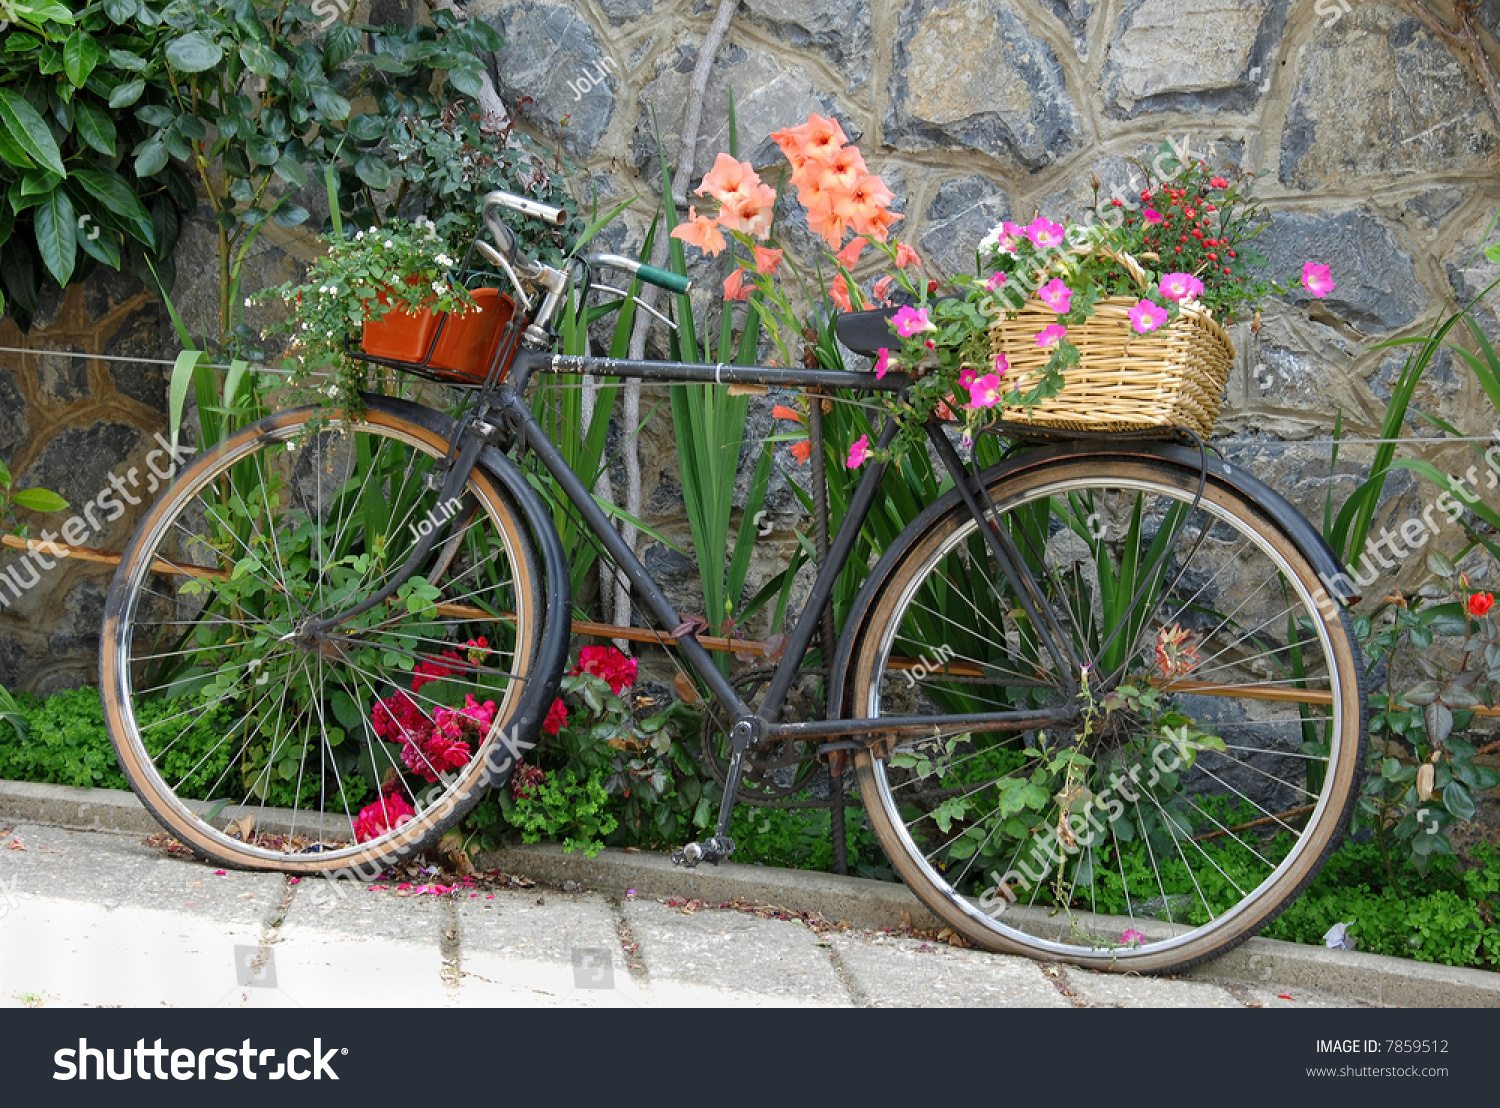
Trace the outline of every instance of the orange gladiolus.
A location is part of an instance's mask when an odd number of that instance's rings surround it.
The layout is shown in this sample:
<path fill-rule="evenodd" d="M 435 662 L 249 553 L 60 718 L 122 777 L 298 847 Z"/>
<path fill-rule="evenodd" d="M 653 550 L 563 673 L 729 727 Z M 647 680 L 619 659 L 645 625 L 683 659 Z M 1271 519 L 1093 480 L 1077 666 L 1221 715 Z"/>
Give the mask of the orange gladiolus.
<path fill-rule="evenodd" d="M 803 464 L 808 460 L 811 450 L 811 441 L 808 439 L 791 444 L 790 451 L 799 466 Z"/>
<path fill-rule="evenodd" d="M 794 409 L 783 405 L 777 405 L 773 407 L 773 418 L 789 420 L 801 423 L 804 418 L 801 413 Z"/>
<path fill-rule="evenodd" d="M 758 273 L 769 276 L 774 275 L 782 262 L 783 250 L 756 246 L 754 250 L 755 265 Z"/>
<path fill-rule="evenodd" d="M 715 256 L 726 248 L 726 241 L 719 229 L 718 221 L 713 218 L 697 215 L 695 207 L 689 206 L 689 222 L 680 224 L 673 229 L 671 236 L 697 247 L 701 250 Z"/>
<path fill-rule="evenodd" d="M 855 237 L 846 246 L 835 255 L 840 264 L 851 269 L 855 266 L 859 256 L 868 240 L 862 237 Z"/>
<path fill-rule="evenodd" d="M 748 300 L 750 292 L 742 287 L 743 283 L 744 271 L 737 266 L 723 284 L 724 297 L 726 301 L 742 300 Z"/>
<path fill-rule="evenodd" d="M 843 311 L 848 312 L 853 310 L 848 287 L 844 276 L 841 272 L 835 277 L 828 290 L 828 294 Z"/>
<path fill-rule="evenodd" d="M 751 193 L 756 186 L 761 184 L 760 179 L 748 162 L 739 162 L 728 154 L 719 153 L 714 166 L 701 182 L 696 195 L 711 195 L 722 203 L 732 203 L 732 197 L 737 194 L 744 195 Z"/>
<path fill-rule="evenodd" d="M 758 238 L 764 238 L 769 234 L 776 194 L 770 187 L 757 182 L 749 191 L 726 194 L 719 216 L 719 224 L 727 230 L 744 232 Z"/>

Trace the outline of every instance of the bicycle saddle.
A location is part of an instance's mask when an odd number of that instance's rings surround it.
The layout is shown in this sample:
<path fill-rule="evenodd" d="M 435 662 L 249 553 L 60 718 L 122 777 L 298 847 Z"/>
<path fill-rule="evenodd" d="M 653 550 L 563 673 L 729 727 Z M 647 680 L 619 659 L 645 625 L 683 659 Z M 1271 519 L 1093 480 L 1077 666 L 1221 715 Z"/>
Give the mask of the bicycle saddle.
<path fill-rule="evenodd" d="M 889 323 L 900 307 L 894 307 L 843 313 L 839 315 L 835 323 L 835 330 L 840 343 L 856 353 L 873 358 L 881 347 L 893 348 L 899 345 Z"/>

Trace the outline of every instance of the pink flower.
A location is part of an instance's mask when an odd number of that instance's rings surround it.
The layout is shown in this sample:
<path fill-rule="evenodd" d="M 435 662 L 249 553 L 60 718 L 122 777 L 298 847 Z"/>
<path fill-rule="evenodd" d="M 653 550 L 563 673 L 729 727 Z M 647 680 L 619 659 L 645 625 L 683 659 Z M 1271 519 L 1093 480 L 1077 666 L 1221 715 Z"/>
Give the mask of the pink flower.
<path fill-rule="evenodd" d="M 895 263 L 898 268 L 904 268 L 910 265 L 921 265 L 920 259 L 916 251 L 906 243 L 902 242 L 897 244 Z"/>
<path fill-rule="evenodd" d="M 630 658 L 614 647 L 596 646 L 584 646 L 579 650 L 578 665 L 574 668 L 573 673 L 586 673 L 606 680 L 616 697 L 632 685 L 637 675 L 638 663 L 636 659 Z"/>
<path fill-rule="evenodd" d="M 1061 314 L 1070 311 L 1070 303 L 1073 292 L 1060 278 L 1054 278 L 1038 289 L 1037 294 L 1044 304 Z"/>
<path fill-rule="evenodd" d="M 993 373 L 998 377 L 1002 377 L 1007 373 L 1009 368 L 1007 359 L 1003 353 L 999 353 L 995 355 L 993 363 Z"/>
<path fill-rule="evenodd" d="M 1007 274 L 997 271 L 991 274 L 984 286 L 987 291 L 994 291 L 1007 282 Z"/>
<path fill-rule="evenodd" d="M 886 275 L 877 280 L 873 286 L 872 292 L 874 300 L 880 304 L 886 303 L 889 290 L 894 281 L 894 276 Z"/>
<path fill-rule="evenodd" d="M 1051 346 L 1059 342 L 1066 337 L 1066 327 L 1059 325 L 1050 325 L 1037 334 L 1036 345 L 1043 347 Z"/>
<path fill-rule="evenodd" d="M 1209 182 L 1210 188 L 1223 189 L 1228 188 L 1229 183 L 1225 178 L 1216 176 L 1210 178 Z"/>
<path fill-rule="evenodd" d="M 725 301 L 745 301 L 749 299 L 749 290 L 743 288 L 744 270 L 737 268 L 722 282 Z"/>
<path fill-rule="evenodd" d="M 850 296 L 848 285 L 843 273 L 838 273 L 832 282 L 827 293 L 843 312 L 851 312 L 853 308 Z"/>
<path fill-rule="evenodd" d="M 1159 288 L 1162 295 L 1167 298 L 1179 302 L 1196 298 L 1204 292 L 1204 285 L 1196 276 L 1181 271 L 1163 275 L 1159 283 Z"/>
<path fill-rule="evenodd" d="M 1143 213 L 1146 224 L 1156 224 L 1164 222 L 1164 217 L 1152 208 L 1146 207 Z"/>
<path fill-rule="evenodd" d="M 976 408 L 993 408 L 1000 400 L 1002 387 L 1000 378 L 994 374 L 987 374 L 973 381 L 969 388 L 971 405 Z"/>
<path fill-rule="evenodd" d="M 898 335 L 904 338 L 923 331 L 936 331 L 936 325 L 930 322 L 926 309 L 915 309 L 909 306 L 905 306 L 896 312 L 892 320 Z"/>
<path fill-rule="evenodd" d="M 868 435 L 862 435 L 850 448 L 846 466 L 850 469 L 856 469 L 863 465 L 867 458 L 869 450 L 869 442 Z"/>
<path fill-rule="evenodd" d="M 959 385 L 964 388 L 969 388 L 978 377 L 977 372 L 971 368 L 966 368 L 961 371 L 959 379 Z"/>
<path fill-rule="evenodd" d="M 1303 285 L 1316 297 L 1321 299 L 1335 288 L 1328 266 L 1308 261 L 1304 266 L 1302 278 Z"/>
<path fill-rule="evenodd" d="M 1008 221 L 1003 221 L 997 237 L 996 249 L 1007 254 L 1014 253 L 1020 238 L 1025 233 L 1021 227 Z"/>
<path fill-rule="evenodd" d="M 1122 933 L 1118 944 L 1124 946 L 1138 947 L 1147 941 L 1144 934 L 1132 928 Z"/>
<path fill-rule="evenodd" d="M 855 265 L 861 252 L 869 240 L 863 237 L 855 237 L 834 256 L 844 267 L 852 269 Z"/>
<path fill-rule="evenodd" d="M 1134 329 L 1137 333 L 1145 333 L 1155 330 L 1166 322 L 1168 318 L 1167 311 L 1147 299 L 1142 299 L 1136 306 L 1129 310 L 1128 315 Z"/>
<path fill-rule="evenodd" d="M 890 367 L 889 351 L 888 348 L 882 347 L 878 349 L 877 358 L 874 367 L 875 377 L 880 380 L 888 371 Z"/>
<path fill-rule="evenodd" d="M 1057 246 L 1062 243 L 1064 235 L 1064 228 L 1060 225 L 1049 221 L 1039 215 L 1025 230 L 1026 237 L 1038 248 L 1048 248 Z"/>

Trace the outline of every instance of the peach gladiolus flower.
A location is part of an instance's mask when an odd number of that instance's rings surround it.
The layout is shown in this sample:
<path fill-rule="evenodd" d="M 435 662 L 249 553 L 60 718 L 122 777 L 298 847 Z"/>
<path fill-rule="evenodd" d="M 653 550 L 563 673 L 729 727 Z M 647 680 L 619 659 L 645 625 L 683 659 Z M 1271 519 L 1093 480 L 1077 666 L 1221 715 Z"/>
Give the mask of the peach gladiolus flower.
<path fill-rule="evenodd" d="M 727 230 L 743 232 L 757 238 L 765 238 L 769 233 L 776 196 L 775 191 L 768 186 L 757 182 L 748 192 L 730 193 L 724 201 L 719 216 L 719 224 Z"/>
<path fill-rule="evenodd" d="M 835 277 L 828 290 L 828 294 L 843 311 L 848 312 L 853 310 L 848 287 L 844 276 L 841 272 Z"/>
<path fill-rule="evenodd" d="M 726 301 L 743 301 L 749 299 L 749 291 L 743 288 L 744 270 L 737 267 L 723 283 L 724 297 Z"/>
<path fill-rule="evenodd" d="M 885 275 L 877 280 L 874 284 L 872 291 L 875 301 L 881 304 L 887 303 L 887 295 L 891 286 L 894 282 L 894 277 L 890 275 Z"/>
<path fill-rule="evenodd" d="M 857 147 L 850 146 L 834 152 L 825 159 L 810 159 L 804 166 L 804 170 L 815 165 L 821 167 L 819 175 L 826 180 L 836 181 L 842 188 L 851 189 L 861 177 L 868 174 L 868 169 L 861 153 Z"/>
<path fill-rule="evenodd" d="M 898 221 L 904 218 L 902 214 L 893 212 L 886 208 L 882 208 L 872 217 L 864 227 L 858 229 L 861 234 L 865 234 L 876 241 L 885 242 L 888 236 L 889 229 Z"/>
<path fill-rule="evenodd" d="M 922 265 L 920 257 L 912 247 L 903 242 L 897 244 L 895 263 L 898 268 L 904 268 L 910 265 Z"/>
<path fill-rule="evenodd" d="M 756 271 L 763 275 L 771 276 L 775 274 L 783 258 L 783 250 L 757 246 L 753 248 L 755 261 Z"/>
<path fill-rule="evenodd" d="M 775 405 L 772 412 L 773 418 L 789 420 L 800 423 L 804 421 L 801 413 L 795 409 L 782 405 Z"/>
<path fill-rule="evenodd" d="M 894 196 L 878 175 L 864 175 L 850 188 L 847 196 L 835 204 L 835 211 L 847 220 L 856 233 L 873 238 L 878 237 L 872 233 L 876 216 L 887 209 Z"/>
<path fill-rule="evenodd" d="M 824 193 L 812 203 L 807 204 L 807 219 L 810 230 L 822 237 L 831 250 L 838 250 L 848 229 L 846 221 L 838 212 L 830 194 Z"/>
<path fill-rule="evenodd" d="M 748 162 L 741 162 L 724 153 L 719 153 L 714 166 L 704 177 L 696 191 L 696 195 L 711 195 L 722 203 L 732 203 L 732 197 L 736 194 L 748 195 L 760 183 L 760 179 Z"/>
<path fill-rule="evenodd" d="M 794 458 L 796 458 L 799 466 L 806 463 L 810 455 L 811 449 L 811 443 L 809 438 L 792 444 L 789 449 Z"/>
<path fill-rule="evenodd" d="M 840 264 L 850 269 L 854 267 L 862 250 L 868 242 L 867 238 L 855 237 L 846 246 L 835 255 Z"/>
<path fill-rule="evenodd" d="M 679 224 L 673 230 L 670 236 L 695 246 L 706 253 L 715 256 L 726 248 L 727 244 L 716 219 L 697 215 L 695 207 L 689 206 L 689 222 Z"/>
<path fill-rule="evenodd" d="M 800 133 L 801 152 L 813 159 L 828 160 L 848 143 L 848 139 L 837 120 L 830 118 L 824 118 L 812 113 L 806 123 L 792 130 Z"/>

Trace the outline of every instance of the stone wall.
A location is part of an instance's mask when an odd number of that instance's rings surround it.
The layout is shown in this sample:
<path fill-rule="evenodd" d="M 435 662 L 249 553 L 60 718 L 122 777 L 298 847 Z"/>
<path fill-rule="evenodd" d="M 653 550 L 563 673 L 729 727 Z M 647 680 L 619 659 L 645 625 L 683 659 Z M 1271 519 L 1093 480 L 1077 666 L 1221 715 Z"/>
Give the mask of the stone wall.
<path fill-rule="evenodd" d="M 1281 277 L 1294 277 L 1309 256 L 1331 265 L 1339 289 L 1322 302 L 1298 293 L 1268 305 L 1258 334 L 1235 328 L 1240 361 L 1232 378 L 1220 445 L 1320 520 L 1329 488 L 1338 503 L 1358 479 L 1371 447 L 1350 446 L 1332 473 L 1328 440 L 1336 410 L 1356 437 L 1376 432 L 1402 356 L 1370 344 L 1418 329 L 1451 295 L 1470 296 L 1496 275 L 1496 266 L 1469 258 L 1500 198 L 1500 130 L 1471 71 L 1412 17 L 1388 3 L 1304 0 L 744 0 L 714 66 L 695 158 L 699 175 L 728 144 L 728 106 L 733 89 L 742 156 L 768 166 L 780 156 L 766 136 L 815 112 L 835 115 L 897 194 L 903 233 L 939 271 L 964 269 L 977 239 L 998 220 L 1076 214 L 1097 174 L 1106 196 L 1132 193 L 1132 158 L 1151 155 L 1164 139 L 1208 160 L 1258 170 L 1270 220 L 1261 242 Z M 489 20 L 508 41 L 492 66 L 500 90 L 523 124 L 579 165 L 577 194 L 605 205 L 632 195 L 640 200 L 604 237 L 613 249 L 638 250 L 657 195 L 657 137 L 673 152 L 697 48 L 714 12 L 710 0 L 470 0 L 467 14 Z M 32 482 L 89 496 L 105 472 L 134 462 L 162 417 L 160 370 L 0 355 L 0 453 Z M 84 675 L 102 573 L 73 566 L 0 618 L 0 680 L 38 688 Z M 107 276 L 70 293 L 30 336 L 32 344 L 102 351 L 124 342 L 163 358 L 176 351 L 160 313 Z M 1462 364 L 1440 359 L 1417 394 L 1419 405 L 1471 434 L 1488 434 L 1496 414 Z M 680 541 L 687 537 L 665 408 L 643 432 L 648 520 Z M 186 229 L 176 297 L 196 329 L 212 318 L 211 243 L 203 221 Z M 696 564 L 657 544 L 647 556 L 685 610 L 695 610 Z M 283 281 L 308 244 L 268 238 L 249 284 Z M 1399 473 L 1387 511 L 1404 519 L 1432 495 Z M 698 262 L 701 311 L 711 310 L 726 260 Z M 782 540 L 798 517 L 781 475 L 770 500 Z M 777 222 L 795 253 L 811 249 L 794 202 Z M 1476 459 L 1463 447 L 1428 452 L 1434 462 L 1461 473 Z M 1479 19 L 1492 35 L 1500 31 L 1500 0 L 1485 0 Z M 778 544 L 771 540 L 752 580 L 770 571 Z M 382 0 L 382 19 L 396 18 L 400 0 Z M 1412 419 L 1407 433 L 1431 437 L 1431 425 Z M 1480 320 L 1500 336 L 1493 303 Z M 770 422 L 758 408 L 751 429 L 762 434 Z"/>

